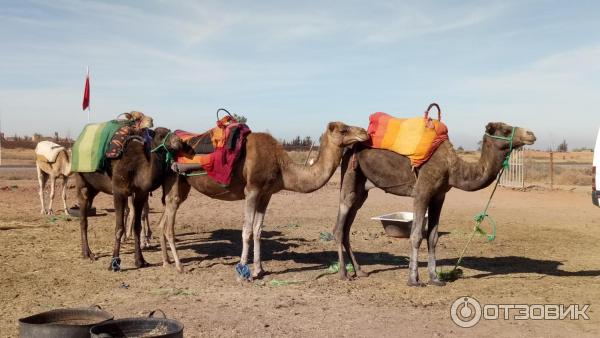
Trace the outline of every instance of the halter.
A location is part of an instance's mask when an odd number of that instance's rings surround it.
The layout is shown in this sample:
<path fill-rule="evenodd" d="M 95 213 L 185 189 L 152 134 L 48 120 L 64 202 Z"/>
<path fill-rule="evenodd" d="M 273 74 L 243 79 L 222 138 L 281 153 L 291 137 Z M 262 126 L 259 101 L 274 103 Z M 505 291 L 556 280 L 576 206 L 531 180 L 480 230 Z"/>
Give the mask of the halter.
<path fill-rule="evenodd" d="M 169 131 L 164 138 L 161 144 L 151 150 L 151 152 L 155 152 L 162 148 L 166 151 L 166 158 L 165 162 L 168 164 L 170 164 L 173 160 L 174 157 L 172 152 L 167 148 L 166 143 L 168 139 L 172 134 L 172 133 L 173 132 Z"/>
<path fill-rule="evenodd" d="M 498 136 L 490 134 L 486 132 L 485 135 L 491 138 L 502 140 L 509 142 L 509 151 L 502 165 L 503 165 L 503 169 L 506 169 L 509 165 L 510 156 L 512 152 L 513 148 L 513 143 L 516 127 L 512 127 L 511 137 Z"/>

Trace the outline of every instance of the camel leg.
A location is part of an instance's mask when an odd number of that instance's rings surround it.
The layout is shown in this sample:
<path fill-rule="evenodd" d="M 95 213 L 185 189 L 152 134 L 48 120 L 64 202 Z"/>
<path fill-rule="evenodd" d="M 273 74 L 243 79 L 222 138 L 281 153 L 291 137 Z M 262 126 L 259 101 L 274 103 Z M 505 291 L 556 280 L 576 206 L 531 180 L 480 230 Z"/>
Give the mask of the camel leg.
<path fill-rule="evenodd" d="M 418 269 L 418 251 L 423 238 L 424 217 L 427 210 L 428 202 L 429 199 L 422 196 L 418 196 L 414 198 L 414 220 L 412 225 L 410 238 L 411 244 L 411 252 L 409 264 L 409 275 L 407 285 L 412 286 L 424 286 L 419 280 Z"/>
<path fill-rule="evenodd" d="M 162 233 L 160 237 L 161 247 L 163 259 L 163 266 L 168 266 L 170 264 L 167 252 L 166 241 L 168 241 L 175 262 L 176 268 L 179 272 L 183 272 L 184 270 L 181 264 L 174 242 L 174 227 L 176 214 L 180 204 L 184 202 L 188 195 L 191 187 L 184 179 L 177 177 L 173 181 L 165 183 L 164 190 L 166 194 L 165 203 L 165 209 L 161 218 L 159 225 L 161 229 Z"/>
<path fill-rule="evenodd" d="M 147 200 L 143 208 L 141 217 L 142 221 L 142 233 L 143 233 L 141 245 L 142 249 L 146 249 L 146 248 L 150 247 L 150 241 L 152 236 L 152 232 L 150 227 L 149 214 L 149 204 Z"/>
<path fill-rule="evenodd" d="M 93 200 L 98 193 L 99 192 L 90 187 L 86 187 L 82 177 L 78 175 L 76 178 L 77 193 L 80 215 L 79 217 L 80 221 L 81 245 L 82 249 L 82 257 L 87 258 L 92 260 L 96 260 L 95 256 L 90 249 L 89 246 L 87 234 L 88 230 L 88 211 L 90 210 Z"/>
<path fill-rule="evenodd" d="M 256 210 L 258 202 L 258 191 L 254 190 L 248 190 L 246 187 L 245 210 L 245 215 L 243 227 L 242 232 L 242 252 L 240 262 L 240 264 L 245 265 L 247 264 L 249 250 L 250 240 L 252 236 L 253 229 L 252 229 L 254 222 L 256 214 Z"/>
<path fill-rule="evenodd" d="M 345 225 L 344 224 L 343 243 L 344 247 L 352 262 L 357 277 L 366 277 L 370 274 L 362 270 L 351 248 L 350 241 L 350 233 L 351 227 L 358 211 L 362 206 L 366 200 L 368 196 L 368 192 L 363 190 L 363 191 L 357 193 L 357 197 L 355 203 L 351 207 L 348 213 Z M 340 265 L 340 271 L 342 268 Z"/>
<path fill-rule="evenodd" d="M 262 266 L 261 257 L 261 239 L 262 227 L 267 207 L 269 203 L 271 197 L 270 193 L 262 196 L 258 199 L 256 207 L 256 211 L 253 228 L 254 254 L 253 258 L 254 260 L 254 268 L 252 276 L 254 278 L 258 278 L 262 277 L 265 273 Z"/>
<path fill-rule="evenodd" d="M 367 193 L 364 187 L 366 180 L 365 176 L 357 169 L 349 168 L 349 162 L 352 155 L 350 152 L 343 156 L 341 167 L 342 173 L 340 196 L 337 221 L 332 231 L 336 240 L 338 248 L 339 276 L 341 280 L 349 280 L 348 274 L 346 268 L 343 250 L 345 248 L 353 262 L 355 269 L 359 275 L 367 275 L 360 268 L 351 250 L 349 242 L 349 235 L 351 226 L 357 211 L 366 199 Z"/>
<path fill-rule="evenodd" d="M 49 175 L 42 171 L 40 167 L 36 165 L 39 185 L 39 194 L 41 205 L 41 213 L 42 215 L 46 214 L 45 202 L 44 195 L 44 189 Z"/>
<path fill-rule="evenodd" d="M 145 267 L 149 265 L 145 260 L 143 256 L 140 243 L 141 239 L 141 231 L 142 227 L 141 222 L 142 211 L 148 199 L 148 193 L 140 192 L 134 194 L 134 198 L 133 202 L 134 206 L 134 232 L 135 254 L 135 264 L 137 268 Z"/>
<path fill-rule="evenodd" d="M 63 181 L 62 192 L 61 197 L 63 202 L 64 212 L 66 215 L 70 215 L 69 210 L 67 206 L 66 198 L 67 194 L 68 184 L 69 177 L 67 176 L 63 176 L 63 178 L 62 183 Z"/>
<path fill-rule="evenodd" d="M 120 250 L 121 240 L 124 233 L 124 213 L 127 202 L 127 196 L 122 193 L 113 190 L 113 197 L 115 212 L 115 243 L 114 243 L 112 259 L 108 267 L 109 270 L 117 271 L 120 270 Z"/>
<path fill-rule="evenodd" d="M 124 213 L 124 217 L 126 224 L 126 228 L 125 233 L 124 240 L 133 238 L 133 227 L 134 219 L 133 215 L 131 211 L 134 209 L 133 200 L 133 196 L 129 196 L 131 197 L 128 197 L 128 202 L 126 207 L 125 208 Z"/>
<path fill-rule="evenodd" d="M 165 232 L 166 220 L 166 216 L 167 208 L 169 208 L 168 204 L 160 217 L 158 228 L 161 229 L 161 234 L 159 238 L 160 245 L 161 247 L 161 251 L 163 262 L 163 267 L 167 267 L 171 264 L 170 260 L 168 256 L 166 239 Z"/>
<path fill-rule="evenodd" d="M 438 239 L 438 226 L 442 208 L 445 198 L 445 194 L 442 194 L 435 197 L 430 201 L 428 214 L 428 229 L 427 233 L 428 241 L 428 262 L 429 284 L 439 286 L 445 285 L 446 283 L 438 278 L 436 270 L 436 258 L 435 251 Z"/>
<path fill-rule="evenodd" d="M 49 176 L 50 192 L 48 208 L 47 213 L 50 214 L 54 214 L 53 209 L 53 199 L 54 201 L 55 190 L 56 176 L 55 176 L 51 174 Z"/>

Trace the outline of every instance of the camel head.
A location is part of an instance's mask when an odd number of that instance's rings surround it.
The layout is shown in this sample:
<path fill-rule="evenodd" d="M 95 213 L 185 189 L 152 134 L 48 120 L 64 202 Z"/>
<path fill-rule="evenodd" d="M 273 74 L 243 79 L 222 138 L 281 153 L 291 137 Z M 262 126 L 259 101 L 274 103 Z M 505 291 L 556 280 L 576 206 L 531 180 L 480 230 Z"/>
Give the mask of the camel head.
<path fill-rule="evenodd" d="M 510 140 L 512 136 L 512 145 L 513 149 L 517 149 L 525 145 L 532 145 L 536 140 L 534 133 L 524 128 L 518 127 L 513 127 L 509 125 L 501 122 L 489 122 L 486 127 L 486 133 L 487 139 L 491 141 L 498 148 L 502 150 L 508 149 L 510 146 Z M 514 135 L 513 132 L 513 128 L 514 128 Z"/>
<path fill-rule="evenodd" d="M 323 138 L 327 138 L 327 141 L 339 147 L 344 147 L 352 145 L 359 142 L 363 142 L 368 140 L 369 136 L 366 130 L 362 128 L 353 126 L 349 126 L 341 122 L 330 122 L 327 127 L 326 131 L 323 135 L 321 140 L 321 144 L 323 144 Z"/>
<path fill-rule="evenodd" d="M 178 152 L 183 148 L 184 144 L 181 138 L 172 133 L 168 128 L 158 127 L 153 130 L 149 130 L 150 135 L 152 138 L 152 149 L 155 149 L 163 147 L 168 151 L 173 154 Z"/>

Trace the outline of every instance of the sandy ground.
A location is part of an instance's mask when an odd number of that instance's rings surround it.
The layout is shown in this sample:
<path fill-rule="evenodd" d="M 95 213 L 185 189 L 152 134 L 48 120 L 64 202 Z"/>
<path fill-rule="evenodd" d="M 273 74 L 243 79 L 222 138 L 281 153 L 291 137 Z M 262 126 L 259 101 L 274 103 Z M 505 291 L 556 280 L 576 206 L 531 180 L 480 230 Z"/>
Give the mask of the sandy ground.
<path fill-rule="evenodd" d="M 499 189 L 489 211 L 498 223 L 497 240 L 489 244 L 483 237 L 476 237 L 464 259 L 464 277 L 444 287 L 406 287 L 409 240 L 386 237 L 381 226 L 369 217 L 400 210 L 411 210 L 411 199 L 388 195 L 374 190 L 358 215 L 352 231 L 352 242 L 360 260 L 371 276 L 350 282 L 339 281 L 336 274 L 315 278 L 337 259 L 335 241 L 320 241 L 320 232 L 330 231 L 337 215 L 338 174 L 321 190 L 307 195 L 285 192 L 274 195 L 268 210 L 264 232 L 263 258 L 269 274 L 261 280 L 245 283 L 236 281 L 234 268 L 241 252 L 241 230 L 243 202 L 219 202 L 194 192 L 181 208 L 177 220 L 178 247 L 187 272 L 179 275 L 173 268 L 162 268 L 156 233 L 152 247 L 144 256 L 153 266 L 142 269 L 134 268 L 131 242 L 122 251 L 124 272 L 108 272 L 114 227 L 111 197 L 101 194 L 95 203 L 100 215 L 90 219 L 90 246 L 101 257 L 95 262 L 81 259 L 78 221 L 60 214 L 56 217 L 40 216 L 36 180 L 30 174 L 23 179 L 0 179 L 0 254 L 2 269 L 0 278 L 0 337 L 17 336 L 17 318 L 59 307 L 77 307 L 98 304 L 118 318 L 146 315 L 150 310 L 161 309 L 170 317 L 184 323 L 186 336 L 371 336 L 386 337 L 409 336 L 600 336 L 600 209 L 593 206 L 587 189 L 551 191 L 535 188 L 527 192 Z M 450 319 L 450 306 L 458 297 L 471 296 L 483 304 L 591 304 L 588 320 L 483 320 L 471 329 L 460 328 Z M 442 215 L 438 248 L 438 264 L 448 270 L 453 264 L 472 230 L 471 218 L 484 207 L 491 189 L 470 193 L 454 190 L 449 193 Z M 155 225 L 162 209 L 156 193 L 151 202 L 151 222 Z M 421 277 L 426 279 L 426 246 L 424 242 L 421 251 Z M 274 281 L 298 282 L 279 286 Z M 69 205 L 74 201 L 72 188 L 69 192 Z"/>

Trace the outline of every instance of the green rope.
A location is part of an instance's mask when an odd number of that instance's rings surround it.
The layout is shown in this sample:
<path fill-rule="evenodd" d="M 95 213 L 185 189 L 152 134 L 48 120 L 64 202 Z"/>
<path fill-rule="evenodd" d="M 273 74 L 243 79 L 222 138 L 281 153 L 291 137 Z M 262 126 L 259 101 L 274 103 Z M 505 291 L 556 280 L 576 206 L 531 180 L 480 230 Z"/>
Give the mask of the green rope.
<path fill-rule="evenodd" d="M 170 130 L 164 138 L 161 144 L 151 150 L 151 152 L 155 152 L 159 150 L 160 148 L 164 148 L 166 152 L 166 158 L 165 160 L 167 164 L 169 164 L 173 162 L 174 158 L 173 153 L 167 148 L 166 143 L 169 137 L 172 133 Z"/>
<path fill-rule="evenodd" d="M 486 235 L 489 242 L 494 241 L 496 237 L 496 223 L 487 212 L 497 188 L 504 170 L 509 167 L 510 156 L 513 149 L 513 141 L 516 127 L 512 127 L 512 132 L 510 137 L 497 136 L 486 133 L 485 135 L 492 138 L 508 141 L 509 143 L 509 151 L 502 164 L 502 167 L 496 179 L 496 183 L 485 207 L 483 211 L 477 214 L 473 218 L 475 224 L 473 231 L 457 260 L 452 270 L 448 272 L 438 272 L 438 276 L 442 279 L 448 280 L 453 279 L 462 274 L 462 271 L 458 268 L 465 254 L 467 249 L 476 233 Z M 481 228 L 481 224 L 487 217 L 492 229 L 492 233 L 488 234 L 485 230 Z"/>

